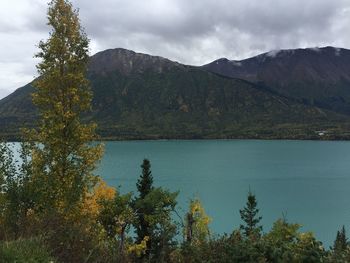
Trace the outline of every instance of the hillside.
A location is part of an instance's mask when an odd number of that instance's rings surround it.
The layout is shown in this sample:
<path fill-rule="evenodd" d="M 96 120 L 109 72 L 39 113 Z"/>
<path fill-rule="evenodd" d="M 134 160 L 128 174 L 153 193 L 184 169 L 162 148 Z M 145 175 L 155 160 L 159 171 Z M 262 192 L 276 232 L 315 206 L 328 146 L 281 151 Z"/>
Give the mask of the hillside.
<path fill-rule="evenodd" d="M 208 65 L 203 68 L 184 65 L 161 57 L 157 57 L 122 49 L 112 49 L 98 53 L 91 57 L 88 73 L 94 95 L 93 102 L 93 111 L 83 116 L 86 121 L 92 120 L 98 123 L 100 136 L 105 139 L 145 139 L 168 138 L 319 138 L 318 131 L 327 130 L 326 138 L 346 138 L 348 116 L 341 111 L 335 112 L 329 109 L 301 100 L 296 96 L 291 96 L 287 93 L 279 92 L 278 88 L 270 88 L 253 78 L 246 80 L 218 75 L 207 71 Z M 29 83 L 0 101 L 0 122 L 2 134 L 8 137 L 17 137 L 19 127 L 26 126 L 32 126 L 36 117 L 36 112 L 31 102 L 30 93 L 34 90 Z M 236 77 L 245 78 L 241 75 Z"/>
<path fill-rule="evenodd" d="M 247 59 L 238 61 L 230 60 L 223 58 L 203 66 L 203 69 L 225 76 L 235 78 L 239 78 L 258 83 L 273 91 L 285 96 L 296 99 L 300 102 L 321 108 L 330 110 L 348 115 L 350 114 L 350 50 L 331 47 L 325 47 L 323 48 L 313 48 L 289 50 L 277 50 L 266 53 Z"/>

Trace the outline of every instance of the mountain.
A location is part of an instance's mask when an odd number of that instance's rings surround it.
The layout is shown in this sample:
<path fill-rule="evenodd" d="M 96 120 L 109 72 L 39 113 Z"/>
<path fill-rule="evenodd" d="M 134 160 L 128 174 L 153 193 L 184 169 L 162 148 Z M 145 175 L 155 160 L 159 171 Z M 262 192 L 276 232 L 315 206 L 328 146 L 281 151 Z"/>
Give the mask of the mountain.
<path fill-rule="evenodd" d="M 323 48 L 312 48 L 288 50 L 277 50 L 262 54 L 248 59 L 236 61 L 223 58 L 215 61 L 202 67 L 204 69 L 227 77 L 238 78 L 257 83 L 277 93 L 297 100 L 310 105 L 348 115 L 350 114 L 350 50 L 331 47 L 325 47 Z"/>
<path fill-rule="evenodd" d="M 347 127 L 350 119 L 346 114 L 317 106 L 269 87 L 254 79 L 244 79 L 248 74 L 242 74 L 241 79 L 207 71 L 209 66 L 199 67 L 185 65 L 160 57 L 143 54 L 123 49 L 110 49 L 96 54 L 90 58 L 87 75 L 90 81 L 93 93 L 92 111 L 83 116 L 83 121 L 97 121 L 99 134 L 105 139 L 148 139 L 171 138 L 318 138 L 322 132 L 324 138 L 347 138 Z M 37 116 L 37 112 L 31 102 L 31 93 L 35 90 L 29 83 L 0 101 L 0 119 L 1 135 L 13 138 L 18 136 L 19 127 L 26 126 L 33 127 Z"/>

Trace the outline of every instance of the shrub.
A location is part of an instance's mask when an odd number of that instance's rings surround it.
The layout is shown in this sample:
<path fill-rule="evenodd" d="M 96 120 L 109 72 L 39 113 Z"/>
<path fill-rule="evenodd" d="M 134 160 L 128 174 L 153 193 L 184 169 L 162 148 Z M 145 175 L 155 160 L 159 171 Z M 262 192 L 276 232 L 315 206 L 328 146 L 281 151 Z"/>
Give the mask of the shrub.
<path fill-rule="evenodd" d="M 57 262 L 50 254 L 50 252 L 44 243 L 43 243 L 41 238 L 32 238 L 28 239 L 19 239 L 14 241 L 8 242 L 0 242 L 0 262 L 5 263 L 14 263 L 12 262 L 21 263 L 32 263 L 30 262 L 40 263 Z"/>

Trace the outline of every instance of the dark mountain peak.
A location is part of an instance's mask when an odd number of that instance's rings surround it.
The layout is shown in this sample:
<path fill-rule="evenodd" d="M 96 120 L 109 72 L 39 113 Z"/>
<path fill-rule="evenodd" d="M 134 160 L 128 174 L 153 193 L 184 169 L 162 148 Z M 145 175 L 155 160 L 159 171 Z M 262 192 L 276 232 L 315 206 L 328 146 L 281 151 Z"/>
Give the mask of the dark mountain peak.
<path fill-rule="evenodd" d="M 110 72 L 117 71 L 123 74 L 127 75 L 137 73 L 142 73 L 147 71 L 161 73 L 170 69 L 182 66 L 180 64 L 159 56 L 153 56 L 141 53 L 137 53 L 133 51 L 121 48 L 117 48 L 115 49 L 109 49 L 98 53 L 94 55 L 90 58 L 89 71 L 90 72 L 96 73 L 100 74 L 104 72 Z"/>
<path fill-rule="evenodd" d="M 267 52 L 248 59 L 240 60 L 243 61 L 255 60 L 261 63 L 271 60 L 276 59 L 282 59 L 282 58 L 286 59 L 294 57 L 298 57 L 298 59 L 301 57 L 309 58 L 310 57 L 337 57 L 342 56 L 344 52 L 349 53 L 350 51 L 345 49 L 329 46 L 324 47 L 312 47 L 308 48 L 288 49 L 278 49 Z"/>
<path fill-rule="evenodd" d="M 339 56 L 342 51 L 347 51 L 347 50 L 342 48 L 330 46 L 326 46 L 324 47 L 317 47 L 305 48 L 304 50 L 308 51 L 312 51 L 318 53 L 330 54 L 332 55 Z"/>
<path fill-rule="evenodd" d="M 226 58 L 220 58 L 216 60 L 213 62 L 220 63 L 224 62 L 225 63 L 230 61 Z"/>
<path fill-rule="evenodd" d="M 232 64 L 233 66 L 237 66 L 237 67 L 241 66 L 244 61 L 234 60 L 230 60 L 226 58 L 222 58 L 218 59 L 212 62 L 213 63 L 215 63 L 217 65 L 221 65 Z M 208 63 L 207 65 L 209 65 Z"/>
<path fill-rule="evenodd" d="M 277 50 L 273 50 L 248 59 L 233 62 L 229 60 L 218 63 L 215 61 L 202 67 L 204 69 L 227 77 L 238 78 L 262 84 L 280 95 L 291 97 L 297 99 L 329 109 L 346 114 L 350 113 L 350 50 L 328 46 L 326 47 L 318 47 L 294 49 Z"/>
<path fill-rule="evenodd" d="M 290 74 L 297 70 L 298 72 L 303 68 L 314 69 L 320 78 L 324 74 L 328 75 L 330 71 L 334 73 L 331 77 L 337 79 L 344 78 L 349 79 L 350 57 L 350 50 L 330 46 L 325 47 L 316 47 L 308 48 L 272 50 L 268 52 L 247 59 L 239 60 L 230 60 L 226 58 L 220 58 L 202 67 L 208 70 L 228 77 L 241 78 L 253 81 L 259 81 L 258 76 L 261 71 L 267 72 L 270 67 L 278 68 Z M 340 76 L 334 76 L 338 74 Z"/>
<path fill-rule="evenodd" d="M 276 49 L 256 56 L 250 59 L 255 59 L 256 59 L 262 62 L 263 62 L 267 59 L 272 59 L 277 58 L 286 57 L 294 55 L 297 50 L 293 49 Z M 250 60 L 249 59 L 245 59 L 248 60 Z"/>

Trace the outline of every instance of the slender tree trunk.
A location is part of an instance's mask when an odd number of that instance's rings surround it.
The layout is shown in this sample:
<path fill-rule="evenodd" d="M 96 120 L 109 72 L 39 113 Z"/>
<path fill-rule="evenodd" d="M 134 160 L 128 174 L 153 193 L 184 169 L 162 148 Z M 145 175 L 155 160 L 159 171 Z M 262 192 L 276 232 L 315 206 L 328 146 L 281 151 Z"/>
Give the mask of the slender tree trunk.
<path fill-rule="evenodd" d="M 121 228 L 120 238 L 119 251 L 120 255 L 122 255 L 123 259 L 125 255 L 124 254 L 124 248 L 125 238 L 125 234 L 126 224 L 123 224 Z"/>

